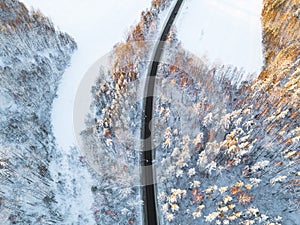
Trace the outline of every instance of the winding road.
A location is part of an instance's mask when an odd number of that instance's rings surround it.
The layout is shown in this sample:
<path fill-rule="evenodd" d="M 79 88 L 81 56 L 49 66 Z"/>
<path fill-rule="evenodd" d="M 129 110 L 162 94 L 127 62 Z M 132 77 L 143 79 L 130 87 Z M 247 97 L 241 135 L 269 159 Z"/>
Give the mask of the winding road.
<path fill-rule="evenodd" d="M 156 190 L 156 184 L 155 169 L 152 163 L 155 158 L 155 149 L 153 149 L 152 144 L 151 129 L 150 124 L 152 119 L 153 113 L 153 100 L 155 81 L 160 60 L 165 42 L 179 10 L 182 5 L 183 0 L 178 0 L 170 15 L 162 33 L 159 42 L 156 47 L 154 56 L 148 72 L 145 87 L 143 107 L 142 123 L 141 132 L 141 138 L 143 141 L 141 161 L 141 171 L 142 193 L 142 198 L 144 202 L 143 209 L 144 218 L 143 225 L 158 225 L 159 221 L 157 213 Z"/>

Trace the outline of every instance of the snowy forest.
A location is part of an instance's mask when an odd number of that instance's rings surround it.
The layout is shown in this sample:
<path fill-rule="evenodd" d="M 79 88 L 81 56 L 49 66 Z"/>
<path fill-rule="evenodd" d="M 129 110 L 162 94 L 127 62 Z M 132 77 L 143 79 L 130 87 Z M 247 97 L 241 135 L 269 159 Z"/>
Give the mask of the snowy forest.
<path fill-rule="evenodd" d="M 69 63 L 72 52 L 77 48 L 75 41 L 68 34 L 56 31 L 52 22 L 37 11 L 28 11 L 24 4 L 14 0 L 0 0 L 0 7 L 0 100 L 0 178 L 0 224 L 62 224 L 63 216 L 55 204 L 55 194 L 59 191 L 54 189 L 55 186 L 49 172 L 49 166 L 51 162 L 57 155 L 54 137 L 52 131 L 50 117 L 53 99 L 55 98 L 60 79 Z"/>
<path fill-rule="evenodd" d="M 185 50 L 176 36 L 176 28 L 170 33 L 159 67 L 159 74 L 156 79 L 155 110 L 153 125 L 156 159 L 158 199 L 160 208 L 159 212 L 161 224 L 247 224 L 296 224 L 300 223 L 299 212 L 299 99 L 299 40 L 300 33 L 294 29 L 300 25 L 300 21 L 295 12 L 299 4 L 294 1 L 264 1 L 263 20 L 265 65 L 262 72 L 251 81 L 242 81 L 247 72 L 234 67 L 210 62 L 205 57 L 199 58 Z M 142 110 L 139 89 L 145 77 L 145 62 L 149 57 L 144 52 L 137 51 L 142 47 L 149 48 L 147 40 L 150 40 L 153 24 L 156 20 L 155 14 L 151 17 L 150 24 L 148 17 L 152 14 L 148 12 L 143 14 L 141 21 L 133 30 L 126 41 L 115 46 L 112 56 L 112 69 L 108 71 L 100 71 L 100 78 L 92 90 L 94 98 L 93 107 L 96 113 L 89 121 L 90 131 L 94 136 L 94 142 L 99 143 L 102 149 L 99 153 L 96 147 L 94 154 L 118 159 L 117 164 L 106 164 L 104 159 L 100 172 L 105 171 L 121 183 L 114 188 L 120 188 L 127 181 L 133 183 L 128 185 L 134 186 L 136 173 L 135 166 L 139 164 L 140 156 L 137 131 L 141 120 L 140 114 L 135 112 Z M 279 25 L 282 19 L 289 21 L 289 26 Z M 117 204 L 118 208 L 113 207 L 115 212 L 120 211 L 122 204 Z M 115 174 L 116 171 L 124 176 L 118 179 Z M 127 193 L 136 193 L 135 187 Z M 112 191 L 107 195 L 119 196 Z M 120 217 L 116 212 L 111 218 Z M 293 10 L 286 10 L 291 4 Z M 124 202 L 122 198 L 116 201 Z M 246 76 L 253 77 L 252 73 Z"/>
<path fill-rule="evenodd" d="M 169 33 L 158 68 L 158 73 L 155 81 L 154 112 L 152 124 L 155 159 L 158 212 L 160 224 L 167 225 L 193 224 L 299 225 L 300 145 L 300 33 L 299 0 L 264 0 L 262 15 L 264 58 L 264 66 L 260 74 L 250 74 L 233 66 L 209 61 L 205 56 L 199 57 L 186 50 L 177 36 L 175 26 Z M 0 224 L 60 224 L 65 225 L 80 224 L 143 224 L 140 169 L 141 151 L 140 135 L 142 116 L 142 94 L 152 53 L 168 14 L 176 1 L 170 0 L 153 0 L 150 7 L 142 12 L 138 23 L 131 27 L 124 40 L 116 44 L 109 56 L 109 65 L 99 68 L 96 81 L 89 90 L 93 96 L 90 113 L 86 118 L 86 128 L 81 132 L 84 148 L 79 150 L 76 146 L 70 146 L 69 154 L 65 155 L 56 143 L 51 121 L 51 112 L 60 82 L 73 54 L 79 46 L 71 36 L 58 30 L 52 22 L 39 11 L 29 10 L 17 0 L 0 0 Z M 87 201 L 92 201 L 88 211 L 82 209 Z M 242 80 L 246 76 L 252 78 L 248 81 Z"/>

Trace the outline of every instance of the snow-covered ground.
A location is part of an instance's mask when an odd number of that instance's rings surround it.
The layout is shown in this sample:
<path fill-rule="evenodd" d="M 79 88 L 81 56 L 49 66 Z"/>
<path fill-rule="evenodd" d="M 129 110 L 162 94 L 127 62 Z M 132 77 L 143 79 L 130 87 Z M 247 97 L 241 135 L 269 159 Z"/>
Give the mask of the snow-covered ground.
<path fill-rule="evenodd" d="M 260 72 L 263 64 L 262 45 L 262 34 L 260 18 L 262 7 L 262 0 L 186 0 L 184 7 L 179 16 L 176 23 L 179 40 L 182 41 L 184 47 L 193 53 L 199 56 L 206 54 L 211 61 L 216 61 L 228 65 L 233 65 L 242 68 L 251 73 L 256 72 Z"/>

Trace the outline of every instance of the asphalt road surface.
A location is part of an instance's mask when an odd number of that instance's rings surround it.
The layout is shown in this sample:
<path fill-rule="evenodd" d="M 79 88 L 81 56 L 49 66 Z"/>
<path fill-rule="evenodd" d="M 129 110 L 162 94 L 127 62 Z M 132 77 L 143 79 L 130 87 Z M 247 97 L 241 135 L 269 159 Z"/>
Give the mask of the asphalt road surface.
<path fill-rule="evenodd" d="M 159 42 L 156 47 L 154 57 L 151 64 L 151 68 L 148 73 L 147 78 L 145 85 L 142 120 L 141 137 L 143 141 L 143 145 L 141 162 L 141 170 L 142 192 L 142 197 L 144 202 L 143 209 L 144 216 L 143 225 L 158 225 L 159 223 L 157 212 L 156 184 L 156 180 L 154 168 L 152 166 L 152 162 L 155 157 L 155 149 L 152 149 L 152 143 L 150 122 L 151 122 L 153 114 L 153 97 L 154 91 L 155 79 L 163 50 L 164 45 L 168 35 L 176 17 L 179 10 L 184 0 L 178 0 L 165 26 Z"/>

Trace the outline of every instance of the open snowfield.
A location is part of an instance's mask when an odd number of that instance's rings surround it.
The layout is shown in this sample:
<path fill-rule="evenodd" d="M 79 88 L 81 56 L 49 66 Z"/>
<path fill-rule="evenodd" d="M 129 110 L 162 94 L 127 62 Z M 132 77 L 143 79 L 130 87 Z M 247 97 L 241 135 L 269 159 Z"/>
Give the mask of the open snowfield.
<path fill-rule="evenodd" d="M 177 27 L 179 40 L 182 41 L 183 45 L 186 49 L 199 56 L 206 54 L 211 61 L 216 61 L 228 65 L 234 65 L 240 68 L 244 68 L 248 73 L 259 72 L 263 64 L 262 45 L 262 30 L 260 21 L 260 17 L 262 8 L 262 0 L 186 0 L 185 6 L 178 17 L 176 25 Z"/>

